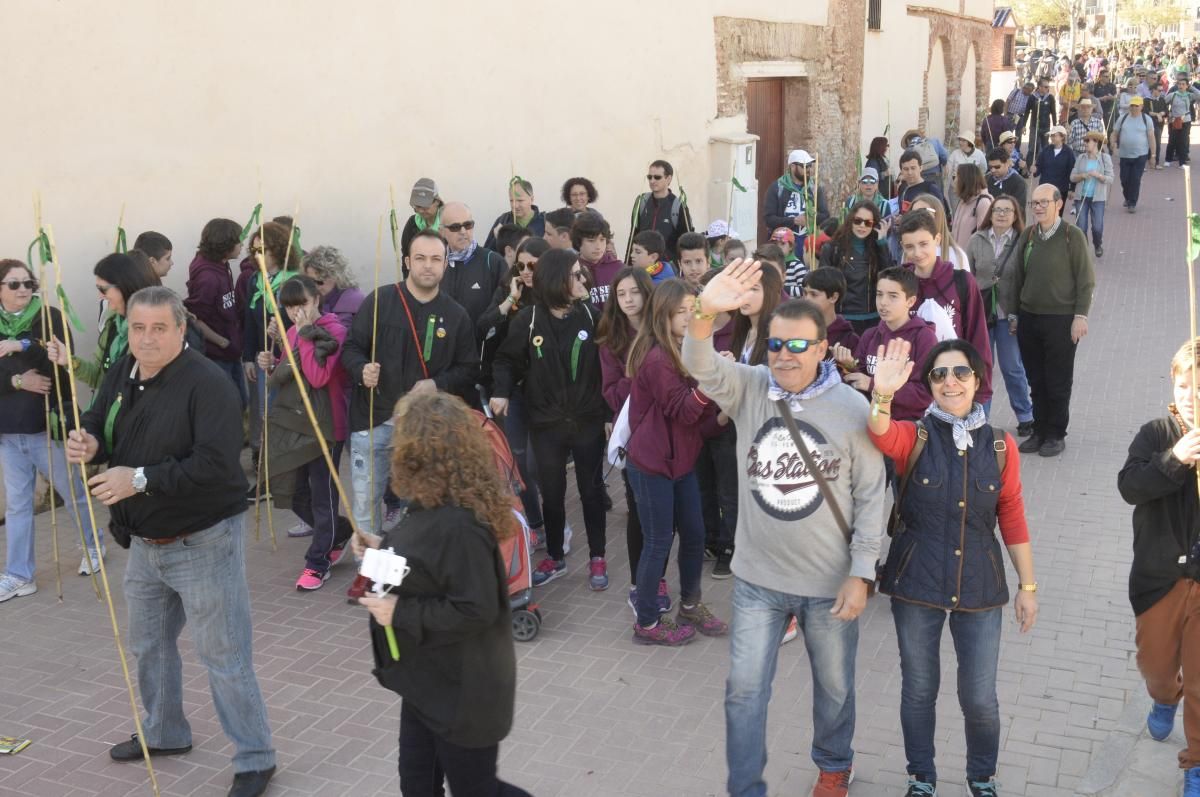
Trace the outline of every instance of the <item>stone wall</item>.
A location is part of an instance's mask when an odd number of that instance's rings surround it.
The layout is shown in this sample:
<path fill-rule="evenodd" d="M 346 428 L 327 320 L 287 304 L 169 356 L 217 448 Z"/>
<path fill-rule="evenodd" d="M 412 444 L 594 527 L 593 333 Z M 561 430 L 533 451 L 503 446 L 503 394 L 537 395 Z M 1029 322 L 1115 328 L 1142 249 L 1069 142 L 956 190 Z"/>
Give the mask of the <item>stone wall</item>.
<path fill-rule="evenodd" d="M 952 131 L 957 129 L 963 76 L 969 48 L 975 48 L 975 87 L 976 107 L 964 115 L 966 121 L 977 129 L 993 97 L 989 96 L 993 46 L 993 30 L 989 22 L 950 14 L 938 9 L 909 5 L 908 15 L 926 18 L 929 23 L 929 52 L 933 51 L 934 42 L 940 39 L 945 63 L 947 79 L 947 95 L 945 109 L 945 130 Z M 920 119 L 928 119 L 928 86 L 926 85 Z M 946 142 L 949 147 L 954 142 Z"/>
<path fill-rule="evenodd" d="M 806 79 L 786 81 L 785 87 L 785 149 L 803 148 L 821 157 L 821 183 L 832 196 L 843 196 L 852 189 L 856 176 L 856 145 L 846 143 L 858 141 L 862 115 L 861 92 L 845 90 L 857 82 L 862 70 L 867 0 L 830 0 L 828 19 L 838 23 L 827 26 L 772 22 L 729 17 L 714 17 L 718 87 L 718 117 L 734 116 L 745 113 L 746 81 L 739 68 L 743 63 L 759 61 L 796 61 L 805 65 Z M 863 20 L 862 24 L 843 24 L 847 20 Z"/>

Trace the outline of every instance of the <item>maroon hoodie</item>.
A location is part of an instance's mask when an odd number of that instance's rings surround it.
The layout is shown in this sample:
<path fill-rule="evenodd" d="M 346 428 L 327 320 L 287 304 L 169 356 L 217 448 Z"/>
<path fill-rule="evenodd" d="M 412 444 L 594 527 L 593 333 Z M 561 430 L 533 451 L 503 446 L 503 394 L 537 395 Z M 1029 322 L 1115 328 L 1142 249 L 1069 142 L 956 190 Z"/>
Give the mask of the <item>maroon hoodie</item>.
<path fill-rule="evenodd" d="M 580 262 L 590 270 L 592 277 L 590 291 L 592 303 L 602 308 L 608 299 L 610 294 L 612 279 L 626 265 L 607 250 L 601 260 L 594 264 L 580 258 Z"/>
<path fill-rule="evenodd" d="M 932 400 L 931 394 L 923 382 L 922 371 L 927 354 L 938 342 L 933 327 L 921 318 L 913 317 L 903 326 L 894 332 L 881 320 L 876 326 L 865 331 L 854 354 L 859 364 L 858 371 L 872 377 L 872 387 L 876 363 L 878 347 L 896 338 L 907 340 L 911 345 L 910 359 L 916 364 L 906 385 L 896 393 L 892 405 L 892 420 L 917 420 L 923 417 Z"/>
<path fill-rule="evenodd" d="M 826 359 L 832 358 L 832 346 L 837 345 L 842 345 L 851 352 L 856 351 L 860 339 L 849 322 L 842 315 L 837 315 L 832 323 L 827 326 L 827 336 L 830 352 Z"/>
<path fill-rule="evenodd" d="M 680 375 L 669 356 L 657 345 L 650 349 L 632 381 L 629 416 L 631 432 L 627 450 L 630 462 L 641 472 L 676 480 L 693 471 L 705 439 L 716 435 L 722 430 L 715 420 L 720 409 L 699 390 L 694 379 Z"/>
<path fill-rule="evenodd" d="M 213 331 L 229 340 L 229 345 L 223 349 L 210 341 L 205 341 L 205 354 L 210 359 L 226 362 L 236 362 L 241 359 L 242 339 L 232 273 L 228 263 L 215 263 L 198 254 L 188 267 L 187 296 L 184 302 L 186 309 L 210 327 Z"/>
<path fill-rule="evenodd" d="M 966 309 L 960 307 L 960 293 L 955 283 L 955 270 L 952 264 L 939 258 L 935 263 L 930 276 L 926 278 L 918 278 L 919 288 L 913 313 L 930 297 L 946 310 L 952 321 L 956 335 L 972 344 L 987 365 L 975 400 L 985 404 L 992 396 L 991 380 L 992 364 L 991 346 L 982 296 L 974 276 L 965 270 L 961 272 L 962 276 L 956 279 L 965 281 Z M 923 360 L 914 358 L 918 368 L 924 367 Z M 915 266 L 908 262 L 904 267 L 915 272 Z"/>

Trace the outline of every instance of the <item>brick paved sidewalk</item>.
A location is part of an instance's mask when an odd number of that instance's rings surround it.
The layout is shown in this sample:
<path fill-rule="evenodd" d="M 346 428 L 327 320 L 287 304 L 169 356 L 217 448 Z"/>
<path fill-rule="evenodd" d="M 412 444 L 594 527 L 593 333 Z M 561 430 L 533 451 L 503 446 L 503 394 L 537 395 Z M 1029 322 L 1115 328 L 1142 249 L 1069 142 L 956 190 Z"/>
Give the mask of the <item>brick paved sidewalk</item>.
<path fill-rule="evenodd" d="M 1127 700 L 1144 694 L 1132 660 L 1132 616 L 1124 593 L 1129 561 L 1129 511 L 1115 492 L 1115 475 L 1134 432 L 1146 418 L 1162 413 L 1169 393 L 1165 370 L 1170 355 L 1187 334 L 1181 171 L 1148 172 L 1137 216 L 1110 207 L 1091 333 L 1080 350 L 1068 451 L 1058 459 L 1023 458 L 1022 467 L 1041 591 L 1041 618 L 1034 632 L 1021 637 L 1008 614 L 999 672 L 1003 728 L 999 775 L 1005 796 L 1052 797 L 1071 795 L 1116 726 Z M 501 749 L 502 775 L 538 795 L 712 795 L 725 793 L 723 693 L 728 657 L 726 641 L 704 639 L 679 650 L 635 648 L 630 641 L 622 491 L 615 476 L 609 486 L 617 505 L 609 517 L 611 590 L 588 592 L 582 523 L 576 506 L 570 515 L 579 535 L 568 576 L 538 591 L 546 622 L 537 641 L 520 645 L 516 727 Z M 398 700 L 371 679 L 364 610 L 346 605 L 341 594 L 353 575 L 347 564 L 315 595 L 293 590 L 307 541 L 283 538 L 292 516 L 277 512 L 278 553 L 264 536 L 247 547 L 255 626 L 255 663 L 267 699 L 281 766 L 269 795 L 394 795 Z M 64 540 L 65 603 L 56 602 L 47 518 L 39 517 L 39 594 L 0 607 L 0 735 L 29 735 L 35 743 L 17 756 L 0 758 L 0 797 L 150 794 L 143 767 L 110 763 L 107 748 L 133 730 L 105 607 L 96 601 L 88 581 L 74 574 L 78 545 Z M 905 764 L 898 720 L 899 682 L 896 646 L 886 599 L 874 599 L 863 617 L 858 666 L 857 778 L 850 794 L 870 797 L 902 794 Z M 768 777 L 772 794 L 806 795 L 816 774 L 809 758 L 811 689 L 803 642 L 782 647 L 770 714 Z M 163 795 L 222 795 L 228 786 L 230 749 L 214 716 L 206 678 L 185 633 L 185 697 L 196 749 L 186 757 L 155 761 Z M 965 746 L 954 686 L 953 652 L 946 637 L 938 731 L 940 778 L 949 794 L 961 788 Z M 705 600 L 727 618 L 732 584 L 704 576 Z M 1016 425 L 1000 387 L 993 421 L 1008 429 Z M 127 554 L 110 548 L 110 575 L 118 584 Z M 127 621 L 118 585 L 118 618 Z"/>

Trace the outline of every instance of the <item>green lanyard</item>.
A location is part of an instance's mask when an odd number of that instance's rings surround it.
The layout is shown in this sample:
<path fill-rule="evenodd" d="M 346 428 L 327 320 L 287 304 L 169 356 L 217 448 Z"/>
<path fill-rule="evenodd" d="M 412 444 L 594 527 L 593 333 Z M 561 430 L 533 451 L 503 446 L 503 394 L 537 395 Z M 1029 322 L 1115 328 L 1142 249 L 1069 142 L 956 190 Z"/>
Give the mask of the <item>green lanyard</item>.
<path fill-rule="evenodd" d="M 573 383 L 577 380 L 578 363 L 580 353 L 583 343 L 583 339 L 577 336 L 574 341 L 571 352 L 571 377 Z"/>
<path fill-rule="evenodd" d="M 431 314 L 428 318 L 423 350 L 423 359 L 427 362 L 430 360 L 434 335 L 435 334 L 436 320 L 435 316 Z"/>
<path fill-rule="evenodd" d="M 122 407 L 123 395 L 118 393 L 106 416 L 104 427 L 104 435 L 106 448 L 106 452 L 110 454 L 113 452 L 113 433 L 117 417 Z"/>

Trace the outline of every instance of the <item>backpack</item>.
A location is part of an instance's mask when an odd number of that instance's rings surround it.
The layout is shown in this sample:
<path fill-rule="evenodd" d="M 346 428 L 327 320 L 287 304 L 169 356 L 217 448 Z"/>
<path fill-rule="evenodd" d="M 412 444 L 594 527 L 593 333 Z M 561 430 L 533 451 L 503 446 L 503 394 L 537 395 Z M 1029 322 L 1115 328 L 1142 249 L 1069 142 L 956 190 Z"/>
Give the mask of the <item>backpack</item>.
<path fill-rule="evenodd" d="M 673 195 L 673 200 L 670 211 L 670 220 L 673 228 L 677 228 L 682 213 L 683 203 L 680 195 Z M 637 204 L 638 210 L 636 215 L 640 217 L 643 209 L 647 209 L 652 198 L 652 193 L 648 192 L 640 196 Z"/>
<path fill-rule="evenodd" d="M 915 152 L 920 156 L 921 162 L 921 169 L 922 173 L 932 170 L 941 168 L 941 164 L 935 147 L 929 139 L 922 138 L 919 143 L 911 143 L 908 149 Z"/>

